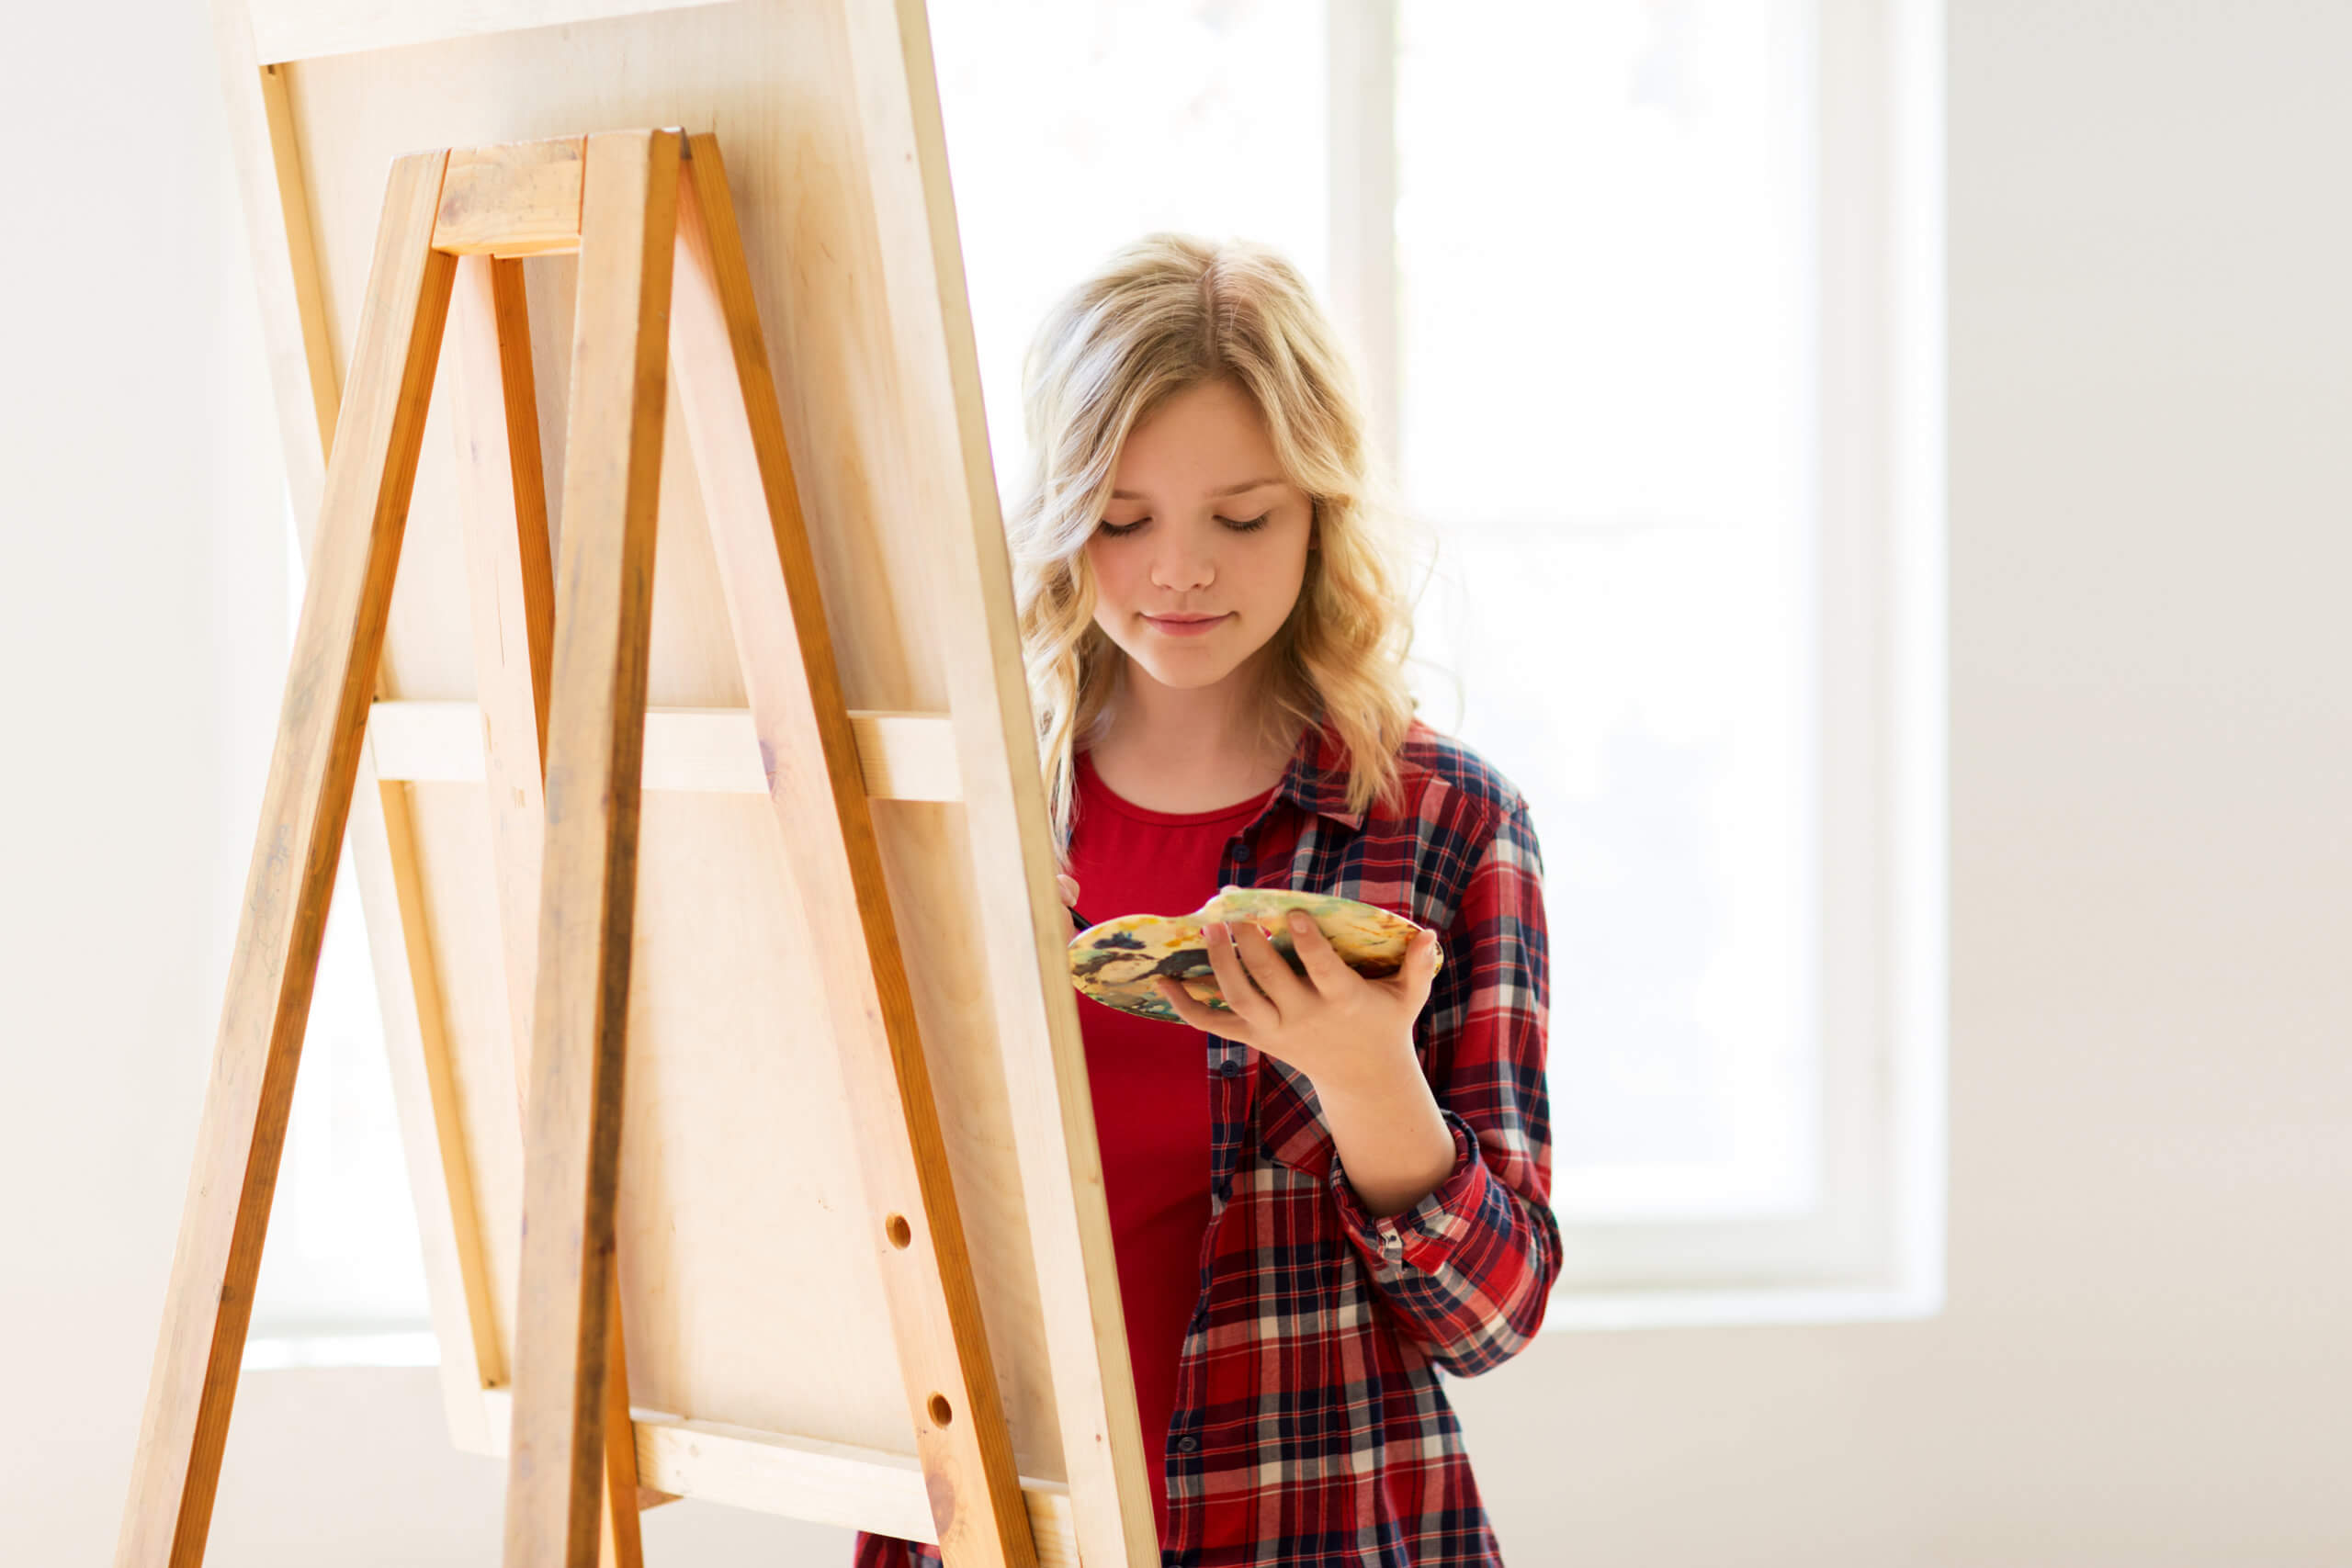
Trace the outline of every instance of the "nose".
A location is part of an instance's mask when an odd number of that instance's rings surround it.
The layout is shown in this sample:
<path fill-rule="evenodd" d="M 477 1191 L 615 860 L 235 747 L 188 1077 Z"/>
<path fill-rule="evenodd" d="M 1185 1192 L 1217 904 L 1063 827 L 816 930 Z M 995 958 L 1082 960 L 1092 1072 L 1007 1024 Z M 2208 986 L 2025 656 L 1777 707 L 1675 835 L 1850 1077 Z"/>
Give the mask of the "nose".
<path fill-rule="evenodd" d="M 1209 585 L 1215 576 L 1209 546 L 1197 531 L 1169 529 L 1161 532 L 1162 547 L 1155 551 L 1152 565 L 1152 579 L 1155 586 L 1172 593 L 1190 592 Z"/>

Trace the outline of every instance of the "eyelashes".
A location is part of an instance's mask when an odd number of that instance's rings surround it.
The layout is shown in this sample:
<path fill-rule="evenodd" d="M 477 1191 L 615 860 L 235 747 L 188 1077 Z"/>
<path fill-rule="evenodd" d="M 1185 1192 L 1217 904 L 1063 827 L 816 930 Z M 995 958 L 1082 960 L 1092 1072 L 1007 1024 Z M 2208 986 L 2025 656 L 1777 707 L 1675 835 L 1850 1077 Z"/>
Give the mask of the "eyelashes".
<path fill-rule="evenodd" d="M 1221 519 L 1231 531 L 1238 533 L 1251 532 L 1265 526 L 1272 515 L 1270 512 L 1253 520 L 1243 522 Z M 1116 525 L 1102 520 L 1098 525 L 1103 534 L 1114 537 L 1125 536 L 1142 527 L 1148 518 L 1132 524 Z"/>

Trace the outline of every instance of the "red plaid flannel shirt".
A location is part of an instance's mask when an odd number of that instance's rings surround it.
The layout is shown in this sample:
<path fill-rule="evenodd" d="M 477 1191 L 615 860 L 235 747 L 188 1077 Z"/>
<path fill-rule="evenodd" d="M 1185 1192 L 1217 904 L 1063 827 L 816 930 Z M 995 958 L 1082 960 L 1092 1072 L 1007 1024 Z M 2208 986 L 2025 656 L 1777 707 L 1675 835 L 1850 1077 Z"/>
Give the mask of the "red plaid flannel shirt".
<path fill-rule="evenodd" d="M 1212 1097 L 1211 1222 L 1202 1246 L 1202 1294 L 1181 1353 L 1178 1396 L 1163 1454 L 1170 1505 L 1165 1568 L 1289 1565 L 1453 1568 L 1502 1562 L 1440 1375 L 1474 1376 L 1508 1361 L 1536 1335 L 1561 1264 L 1561 1235 L 1549 1202 L 1551 1148 L 1545 1070 L 1549 964 L 1540 852 L 1523 797 L 1473 750 L 1416 720 L 1401 751 L 1401 807 L 1361 816 L 1345 811 L 1344 752 L 1327 721 L 1307 728 L 1276 795 L 1227 850 L 1224 882 L 1341 895 L 1398 911 L 1440 931 L 1445 956 L 1414 1032 L 1416 1050 L 1454 1144 L 1454 1168 L 1419 1203 L 1397 1216 L 1373 1218 L 1355 1197 L 1308 1079 L 1280 1062 L 1214 1034 L 1203 1034 Z M 939 1564 L 937 1547 L 860 1532 L 854 1568 Z"/>

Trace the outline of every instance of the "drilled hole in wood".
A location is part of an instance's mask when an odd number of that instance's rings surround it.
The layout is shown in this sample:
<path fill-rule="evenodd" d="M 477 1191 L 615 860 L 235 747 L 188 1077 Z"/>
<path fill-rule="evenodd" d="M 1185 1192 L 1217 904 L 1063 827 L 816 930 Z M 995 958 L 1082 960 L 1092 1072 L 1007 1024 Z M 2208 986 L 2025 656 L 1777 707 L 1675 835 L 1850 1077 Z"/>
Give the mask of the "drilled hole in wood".
<path fill-rule="evenodd" d="M 944 1395 L 935 1393 L 930 1397 L 929 1407 L 934 1425 L 943 1427 L 950 1423 L 952 1416 L 952 1409 Z"/>
<path fill-rule="evenodd" d="M 891 1244 L 898 1248 L 904 1249 L 911 1245 L 911 1228 L 903 1215 L 892 1214 L 888 1217 L 886 1230 Z"/>

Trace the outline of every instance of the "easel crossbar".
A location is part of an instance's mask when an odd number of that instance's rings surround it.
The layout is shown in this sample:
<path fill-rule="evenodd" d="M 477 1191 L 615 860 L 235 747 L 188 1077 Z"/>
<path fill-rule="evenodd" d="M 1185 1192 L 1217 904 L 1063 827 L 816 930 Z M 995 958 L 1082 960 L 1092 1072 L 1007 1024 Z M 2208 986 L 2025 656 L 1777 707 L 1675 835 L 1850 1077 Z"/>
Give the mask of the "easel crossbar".
<path fill-rule="evenodd" d="M 761 760 L 755 718 L 748 708 L 650 708 L 646 715 L 642 785 L 647 790 L 765 795 L 771 786 Z M 367 752 L 383 781 L 481 784 L 486 776 L 485 714 L 476 703 L 443 701 L 379 701 L 371 705 Z M 965 797 L 952 720 L 943 715 L 854 709 L 849 712 L 865 790 L 870 800 L 961 802 Z"/>

